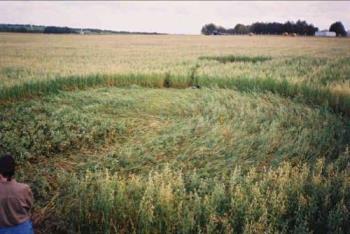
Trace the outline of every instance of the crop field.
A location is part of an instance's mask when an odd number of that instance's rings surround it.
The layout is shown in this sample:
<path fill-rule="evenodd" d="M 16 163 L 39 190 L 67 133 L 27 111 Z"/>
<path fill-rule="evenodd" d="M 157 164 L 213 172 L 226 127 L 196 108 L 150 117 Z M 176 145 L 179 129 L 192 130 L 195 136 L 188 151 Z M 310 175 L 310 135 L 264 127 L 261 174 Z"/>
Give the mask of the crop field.
<path fill-rule="evenodd" d="M 0 33 L 0 154 L 9 152 L 16 156 L 18 163 L 17 180 L 28 183 L 33 190 L 35 201 L 32 218 L 37 233 L 350 233 L 350 40 L 345 38 L 287 37 L 279 36 L 191 36 L 169 35 L 53 35 Z"/>

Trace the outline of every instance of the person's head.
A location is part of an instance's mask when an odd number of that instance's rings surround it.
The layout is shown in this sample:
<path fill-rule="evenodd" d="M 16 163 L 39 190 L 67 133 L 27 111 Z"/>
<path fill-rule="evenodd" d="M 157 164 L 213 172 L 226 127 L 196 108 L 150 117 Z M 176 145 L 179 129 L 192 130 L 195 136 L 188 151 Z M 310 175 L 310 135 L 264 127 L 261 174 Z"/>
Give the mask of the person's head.
<path fill-rule="evenodd" d="M 5 178 L 8 180 L 6 181 L 11 181 L 11 180 L 15 173 L 15 161 L 13 157 L 9 154 L 4 154 L 0 159 L 0 175 Z"/>

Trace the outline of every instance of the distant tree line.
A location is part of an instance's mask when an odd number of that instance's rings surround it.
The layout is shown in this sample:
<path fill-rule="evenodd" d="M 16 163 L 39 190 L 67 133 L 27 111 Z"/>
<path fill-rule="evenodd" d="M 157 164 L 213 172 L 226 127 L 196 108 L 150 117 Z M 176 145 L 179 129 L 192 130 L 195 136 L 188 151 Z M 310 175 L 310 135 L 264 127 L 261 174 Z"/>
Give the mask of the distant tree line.
<path fill-rule="evenodd" d="M 0 32 L 17 32 L 28 33 L 26 32 L 33 33 L 43 33 L 45 26 L 32 25 L 26 24 L 0 24 Z"/>
<path fill-rule="evenodd" d="M 276 23 L 278 22 L 269 23 L 257 22 L 250 25 L 237 24 L 234 28 L 227 29 L 221 26 L 218 26 L 212 23 L 204 25 L 202 28 L 201 33 L 205 35 L 226 34 L 247 34 L 251 33 L 258 34 L 271 34 L 280 35 L 284 33 L 294 33 L 302 35 L 313 35 L 319 29 L 311 24 L 309 24 L 305 21 L 298 20 L 297 22 L 288 21 L 284 23 Z"/>
<path fill-rule="evenodd" d="M 0 24 L 0 32 L 10 32 L 31 33 L 35 33 L 58 34 L 82 34 L 80 33 L 89 34 L 148 34 L 153 35 L 160 34 L 162 33 L 152 32 L 137 32 L 119 31 L 105 30 L 89 28 L 73 28 L 67 27 L 47 26 L 43 26 L 24 24 Z"/>
<path fill-rule="evenodd" d="M 66 34 L 79 33 L 78 30 L 72 28 L 66 27 L 60 27 L 52 26 L 48 26 L 47 28 L 46 26 L 43 32 L 43 33 L 58 34 Z"/>

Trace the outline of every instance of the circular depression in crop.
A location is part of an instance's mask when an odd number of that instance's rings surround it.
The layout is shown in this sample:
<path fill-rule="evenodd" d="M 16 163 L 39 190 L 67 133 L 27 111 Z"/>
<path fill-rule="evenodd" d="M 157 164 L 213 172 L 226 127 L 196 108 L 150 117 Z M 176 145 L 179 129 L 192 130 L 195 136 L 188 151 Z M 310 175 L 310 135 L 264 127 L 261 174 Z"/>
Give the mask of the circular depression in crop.
<path fill-rule="evenodd" d="M 221 89 L 149 89 L 134 87 L 132 88 L 102 88 L 88 91 L 64 92 L 37 100 L 27 101 L 2 108 L 0 134 L 3 152 L 9 152 L 29 158 L 41 156 L 60 157 L 60 154 L 80 150 L 79 154 L 96 154 L 100 148 L 102 156 L 94 162 L 97 166 L 123 172 L 147 172 L 152 169 L 167 164 L 177 168 L 183 168 L 187 170 L 197 169 L 205 175 L 215 172 L 220 173 L 232 170 L 234 166 L 267 165 L 276 165 L 285 160 L 310 162 L 320 157 L 329 157 L 339 152 L 344 138 L 344 124 L 338 116 L 323 109 L 314 108 L 285 99 L 272 94 L 251 94 Z"/>

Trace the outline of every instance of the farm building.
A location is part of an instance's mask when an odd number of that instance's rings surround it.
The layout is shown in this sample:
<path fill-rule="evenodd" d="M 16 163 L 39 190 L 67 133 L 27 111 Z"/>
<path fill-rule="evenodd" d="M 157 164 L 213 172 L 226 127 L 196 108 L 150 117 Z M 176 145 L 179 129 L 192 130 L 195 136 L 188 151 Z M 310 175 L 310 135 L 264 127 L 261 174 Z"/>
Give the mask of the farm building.
<path fill-rule="evenodd" d="M 321 30 L 323 31 L 319 31 L 315 32 L 315 36 L 326 37 L 334 37 L 337 35 L 335 34 L 337 33 L 326 30 Z"/>

